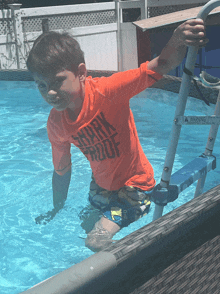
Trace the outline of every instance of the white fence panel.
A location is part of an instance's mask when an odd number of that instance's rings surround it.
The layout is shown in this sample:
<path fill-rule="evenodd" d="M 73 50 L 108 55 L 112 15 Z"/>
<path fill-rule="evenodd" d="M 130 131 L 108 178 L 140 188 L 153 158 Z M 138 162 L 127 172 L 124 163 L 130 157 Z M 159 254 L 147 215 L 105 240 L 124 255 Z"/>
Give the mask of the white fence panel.
<path fill-rule="evenodd" d="M 121 40 L 122 52 L 121 56 L 122 60 L 121 61 L 123 66 L 123 70 L 134 69 L 138 67 L 137 47 L 137 43 L 136 30 L 135 26 L 131 23 L 127 22 L 129 23 L 122 23 L 121 26 Z"/>
<path fill-rule="evenodd" d="M 97 3 L 89 4 L 73 5 L 57 6 L 45 7 L 27 8 L 21 9 L 22 13 L 25 17 L 31 17 L 35 16 L 36 17 L 41 16 L 45 16 L 69 13 L 79 13 L 94 12 L 103 11 L 114 10 L 115 6 L 114 2 L 108 2 L 104 3 Z"/>
<path fill-rule="evenodd" d="M 16 51 L 15 44 L 12 39 L 12 36 L 9 34 L 5 35 L 1 35 L 0 38 L 0 69 L 17 68 L 17 64 Z"/>
<path fill-rule="evenodd" d="M 87 69 L 94 70 L 109 70 L 116 71 L 118 70 L 117 49 L 117 45 L 116 30 L 108 32 L 81 35 L 77 33 L 77 29 L 72 29 L 70 32 L 75 36 L 79 43 L 85 55 L 85 58 Z M 116 24 L 115 27 L 116 29 Z"/>
<path fill-rule="evenodd" d="M 118 70 L 117 57 L 117 47 L 116 34 L 114 33 L 106 33 L 102 35 L 92 35 L 83 37 L 79 37 L 77 38 L 81 46 L 81 47 L 85 54 L 85 58 L 87 69 L 94 70 L 109 70 L 116 71 Z"/>
<path fill-rule="evenodd" d="M 12 67 L 10 66 L 15 66 L 16 68 L 16 60 L 15 47 L 13 37 L 13 27 L 11 17 L 11 10 L 7 10 L 5 9 L 0 11 L 0 22 L 1 26 L 0 27 L 0 69 L 6 69 Z"/>
<path fill-rule="evenodd" d="M 88 27 L 75 28 L 65 31 L 72 35 L 79 43 L 85 55 L 85 58 L 87 69 L 92 70 L 109 70 L 116 71 L 118 70 L 117 51 L 117 37 L 116 39 L 117 25 L 115 24 L 108 24 L 104 25 Z M 26 34 L 27 41 L 25 44 L 26 51 L 28 52 L 32 46 L 35 39 L 39 36 L 41 32 L 32 32 Z"/>
<path fill-rule="evenodd" d="M 37 8 L 19 9 L 17 4 L 12 4 L 12 10 L 5 10 L 1 12 L 0 18 L 3 17 L 8 24 L 10 23 L 10 28 L 4 29 L 5 23 L 0 19 L 0 56 L 1 68 L 8 69 L 26 68 L 26 60 L 28 53 L 32 47 L 34 41 L 42 32 L 42 20 L 48 20 L 50 30 L 59 31 L 66 31 L 72 34 L 79 42 L 84 52 L 88 69 L 97 70 L 118 70 L 117 49 L 117 37 L 116 39 L 117 26 L 116 21 L 114 16 L 115 12 L 115 2 L 104 3 L 47 7 Z M 19 32 L 16 40 L 11 17 L 11 13 L 13 16 L 13 10 L 21 17 L 20 24 L 23 28 L 23 33 Z M 16 16 L 16 21 L 19 19 Z"/>

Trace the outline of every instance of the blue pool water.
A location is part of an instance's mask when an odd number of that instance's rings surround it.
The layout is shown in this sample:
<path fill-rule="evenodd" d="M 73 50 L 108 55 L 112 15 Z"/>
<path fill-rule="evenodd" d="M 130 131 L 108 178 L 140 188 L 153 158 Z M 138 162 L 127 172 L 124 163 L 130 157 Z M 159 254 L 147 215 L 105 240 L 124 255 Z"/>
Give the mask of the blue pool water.
<path fill-rule="evenodd" d="M 81 221 L 82 210 L 88 205 L 87 194 L 89 187 L 91 172 L 89 165 L 85 158 L 76 148 L 72 148 L 73 173 L 67 202 L 63 210 L 47 225 L 36 225 L 35 217 L 52 209 L 52 201 L 51 180 L 53 168 L 51 157 L 51 150 L 46 131 L 46 123 L 50 107 L 45 103 L 36 89 L 33 82 L 0 82 L 0 90 L 1 94 L 0 105 L 1 134 L 0 139 L 1 150 L 0 155 L 1 172 L 0 177 L 1 200 L 0 205 L 0 294 L 16 294 L 51 276 L 56 274 L 88 257 L 93 253 L 84 246 L 85 233 L 81 226 Z M 148 89 L 131 100 L 131 107 L 133 111 L 138 131 L 143 148 L 154 168 L 157 183 L 160 179 L 177 99 L 177 94 L 156 89 Z M 177 170 L 197 156 L 204 152 L 210 126 L 183 126 L 173 171 Z M 193 98 L 188 99 L 186 115 L 214 114 L 214 106 L 208 107 L 204 103 Z M 152 221 L 154 203 L 149 214 L 118 233 L 114 239 L 120 239 L 135 230 Z M 179 199 L 165 207 L 164 213 L 171 211 L 193 198 L 194 185 L 184 192 Z M 220 175 L 220 169 L 217 165 L 217 169 L 208 175 L 204 191 L 208 190 L 219 183 Z M 217 157 L 217 163 L 220 157 L 219 144 L 220 136 L 217 137 L 214 152 Z"/>

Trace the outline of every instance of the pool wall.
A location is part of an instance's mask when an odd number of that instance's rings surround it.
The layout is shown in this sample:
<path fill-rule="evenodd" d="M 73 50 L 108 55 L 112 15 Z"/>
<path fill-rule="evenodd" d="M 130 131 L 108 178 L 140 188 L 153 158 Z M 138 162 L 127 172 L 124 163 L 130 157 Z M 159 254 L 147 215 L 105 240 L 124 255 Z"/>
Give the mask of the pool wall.
<path fill-rule="evenodd" d="M 7 70 L 0 70 L 0 82 L 1 80 L 8 81 L 33 81 L 33 78 L 31 74 L 28 70 L 24 69 L 16 70 L 5 69 Z M 90 75 L 94 77 L 109 76 L 116 72 L 114 71 L 104 71 L 92 70 L 94 71 L 88 70 L 88 75 Z"/>
<path fill-rule="evenodd" d="M 220 284 L 220 278 L 219 274 L 220 264 L 220 230 L 219 226 L 220 218 L 220 185 L 219 185 L 160 218 L 125 237 L 104 250 L 60 273 L 44 281 L 30 289 L 21 293 L 26 294 L 44 294 L 103 293 L 107 294 L 113 293 L 117 294 L 130 293 L 149 293 L 153 294 L 164 293 L 193 293 L 208 293 L 217 294 Z M 203 288 L 207 292 L 202 292 Z"/>
<path fill-rule="evenodd" d="M 181 84 L 182 78 L 177 77 L 169 75 L 164 75 L 163 79 L 160 80 L 151 86 L 151 88 L 157 88 L 176 93 L 179 93 L 180 86 Z M 0 70 L 0 81 L 33 81 L 33 78 L 30 72 L 26 70 Z M 215 104 L 218 96 L 219 90 L 212 88 L 208 88 L 204 86 L 201 82 L 197 82 L 197 84 L 204 97 L 206 97 L 210 102 L 211 103 Z M 116 72 L 114 71 L 106 71 L 92 70 L 88 70 L 88 76 L 97 77 L 105 76 L 107 77 Z M 196 98 L 201 100 L 201 97 L 193 82 L 191 82 L 191 87 L 190 89 L 189 96 Z"/>

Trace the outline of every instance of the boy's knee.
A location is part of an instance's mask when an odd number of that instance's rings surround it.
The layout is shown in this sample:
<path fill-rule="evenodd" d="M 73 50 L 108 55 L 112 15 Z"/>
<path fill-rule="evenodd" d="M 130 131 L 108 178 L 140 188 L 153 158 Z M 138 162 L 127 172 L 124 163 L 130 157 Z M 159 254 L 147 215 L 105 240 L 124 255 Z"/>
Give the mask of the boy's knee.
<path fill-rule="evenodd" d="M 99 251 L 112 244 L 113 240 L 112 241 L 113 234 L 110 233 L 110 232 L 103 228 L 102 224 L 99 222 L 97 222 L 91 232 L 89 232 L 85 241 L 85 245 L 90 249 L 95 252 Z"/>

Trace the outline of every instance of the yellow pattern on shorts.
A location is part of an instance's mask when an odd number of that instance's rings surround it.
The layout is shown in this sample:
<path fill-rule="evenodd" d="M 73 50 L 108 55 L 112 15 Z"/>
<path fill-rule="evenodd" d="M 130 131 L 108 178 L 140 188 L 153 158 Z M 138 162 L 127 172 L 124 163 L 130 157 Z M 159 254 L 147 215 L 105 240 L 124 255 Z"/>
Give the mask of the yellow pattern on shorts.
<path fill-rule="evenodd" d="M 122 217 L 122 209 L 121 209 L 117 207 L 112 207 L 111 210 L 111 216 L 113 220 L 116 220 L 115 217 L 116 216 Z"/>

